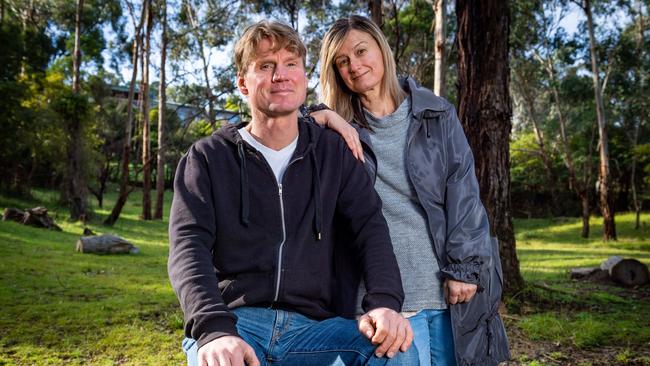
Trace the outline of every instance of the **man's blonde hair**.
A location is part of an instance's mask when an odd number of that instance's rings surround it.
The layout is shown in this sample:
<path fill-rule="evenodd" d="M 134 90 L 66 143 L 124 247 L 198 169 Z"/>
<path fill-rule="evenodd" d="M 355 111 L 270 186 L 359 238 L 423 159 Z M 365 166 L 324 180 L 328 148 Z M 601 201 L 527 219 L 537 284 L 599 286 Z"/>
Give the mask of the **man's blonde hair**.
<path fill-rule="evenodd" d="M 271 43 L 271 50 L 275 52 L 284 48 L 302 58 L 304 67 L 306 59 L 306 48 L 300 38 L 298 32 L 289 26 L 280 22 L 263 20 L 247 27 L 240 39 L 236 42 L 234 53 L 235 63 L 238 75 L 245 74 L 250 63 L 256 56 L 256 51 L 259 44 L 263 39 L 268 39 Z"/>

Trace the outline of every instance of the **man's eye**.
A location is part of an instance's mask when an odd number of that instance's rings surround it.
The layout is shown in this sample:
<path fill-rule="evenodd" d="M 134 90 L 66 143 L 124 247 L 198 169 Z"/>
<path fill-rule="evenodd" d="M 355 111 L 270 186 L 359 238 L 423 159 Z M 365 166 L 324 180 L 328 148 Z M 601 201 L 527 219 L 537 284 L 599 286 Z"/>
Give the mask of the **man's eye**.
<path fill-rule="evenodd" d="M 268 70 L 272 68 L 272 64 L 268 63 L 264 63 L 266 64 L 262 64 L 260 68 L 263 70 Z"/>

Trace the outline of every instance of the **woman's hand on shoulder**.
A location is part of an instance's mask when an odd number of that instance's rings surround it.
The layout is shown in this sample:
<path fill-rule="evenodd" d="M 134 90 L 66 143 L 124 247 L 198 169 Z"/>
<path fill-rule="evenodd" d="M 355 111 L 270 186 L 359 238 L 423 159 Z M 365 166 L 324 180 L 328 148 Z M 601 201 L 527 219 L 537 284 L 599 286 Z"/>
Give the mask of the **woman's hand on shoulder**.
<path fill-rule="evenodd" d="M 361 144 L 357 130 L 338 114 L 331 110 L 326 109 L 322 110 L 316 111 L 310 114 L 319 125 L 324 126 L 333 130 L 339 134 L 345 141 L 355 158 L 363 162 L 365 162 L 362 145 Z"/>

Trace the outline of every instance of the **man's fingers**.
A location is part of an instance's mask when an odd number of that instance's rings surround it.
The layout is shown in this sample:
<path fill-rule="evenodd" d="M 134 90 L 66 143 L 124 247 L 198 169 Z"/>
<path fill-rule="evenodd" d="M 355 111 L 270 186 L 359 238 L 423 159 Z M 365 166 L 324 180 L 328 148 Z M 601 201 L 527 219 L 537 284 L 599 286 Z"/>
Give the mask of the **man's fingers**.
<path fill-rule="evenodd" d="M 406 332 L 404 324 L 402 324 L 404 323 L 400 324 L 396 332 L 396 335 L 394 340 L 392 344 L 388 349 L 386 354 L 388 358 L 392 358 L 396 355 L 405 339 L 406 335 Z"/>
<path fill-rule="evenodd" d="M 375 353 L 378 357 L 382 357 L 386 354 L 388 350 L 393 344 L 395 340 L 397 331 L 394 326 L 393 327 L 389 319 L 384 323 L 377 323 L 377 330 L 372 340 L 372 344 L 379 344 L 378 348 L 376 349 Z"/>
<path fill-rule="evenodd" d="M 410 347 L 412 343 L 414 338 L 414 334 L 409 322 L 407 320 L 406 329 L 406 335 L 404 343 L 403 342 L 400 348 L 401 352 L 406 352 Z"/>
<path fill-rule="evenodd" d="M 365 315 L 362 315 L 359 320 L 358 327 L 359 331 L 369 339 L 373 338 L 375 334 L 375 328 L 369 316 Z"/>
<path fill-rule="evenodd" d="M 252 347 L 247 347 L 243 356 L 244 356 L 244 360 L 247 366 L 260 366 L 260 363 Z"/>
<path fill-rule="evenodd" d="M 218 358 L 217 361 L 217 363 L 215 363 L 215 366 L 230 366 L 235 364 L 231 363 L 230 359 L 232 356 L 231 354 L 227 353 L 221 353 Z"/>

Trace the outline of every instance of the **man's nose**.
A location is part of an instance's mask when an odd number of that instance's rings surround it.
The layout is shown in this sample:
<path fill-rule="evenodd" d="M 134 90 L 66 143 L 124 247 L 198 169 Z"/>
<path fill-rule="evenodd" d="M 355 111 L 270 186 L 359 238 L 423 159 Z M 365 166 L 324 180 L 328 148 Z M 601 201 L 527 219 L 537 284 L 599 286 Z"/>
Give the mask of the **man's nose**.
<path fill-rule="evenodd" d="M 287 80 L 288 76 L 287 72 L 287 68 L 281 65 L 280 65 L 275 68 L 273 75 L 273 82 L 278 82 Z"/>

